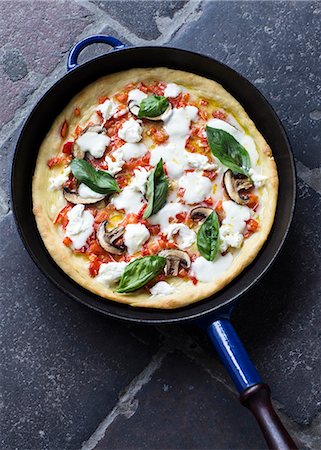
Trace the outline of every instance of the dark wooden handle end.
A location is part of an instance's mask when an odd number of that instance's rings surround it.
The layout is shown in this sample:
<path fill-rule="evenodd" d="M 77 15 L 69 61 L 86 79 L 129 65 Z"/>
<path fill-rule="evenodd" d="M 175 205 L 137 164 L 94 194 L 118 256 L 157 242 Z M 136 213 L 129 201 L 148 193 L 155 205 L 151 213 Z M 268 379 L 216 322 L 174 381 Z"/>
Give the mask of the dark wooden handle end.
<path fill-rule="evenodd" d="M 269 386 L 265 384 L 261 383 L 253 386 L 243 391 L 240 395 L 240 400 L 241 404 L 249 409 L 255 417 L 260 427 L 266 441 L 269 449 L 278 450 L 297 450 L 297 447 L 293 440 L 285 428 L 275 411 L 271 402 L 271 395 Z"/>

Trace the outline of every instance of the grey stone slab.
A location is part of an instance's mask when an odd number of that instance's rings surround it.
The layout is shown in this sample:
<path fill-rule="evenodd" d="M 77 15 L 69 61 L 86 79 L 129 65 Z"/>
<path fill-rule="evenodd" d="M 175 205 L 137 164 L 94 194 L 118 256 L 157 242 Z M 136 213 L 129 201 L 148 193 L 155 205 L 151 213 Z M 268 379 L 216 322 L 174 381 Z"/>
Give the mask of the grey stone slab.
<path fill-rule="evenodd" d="M 321 32 L 321 13 L 320 2 L 230 1 L 225 2 L 209 1 L 204 4 L 201 18 L 187 26 L 183 27 L 169 44 L 207 54 L 229 65 L 254 83 L 272 104 L 285 126 L 293 146 L 296 157 L 308 167 L 313 168 L 320 166 L 321 158 L 321 134 L 320 130 L 321 104 L 321 40 L 317 38 Z"/>
<path fill-rule="evenodd" d="M 93 16 L 87 9 L 72 1 L 53 2 L 30 0 L 18 3 L 13 1 L 1 2 L 0 19 L 0 73 L 1 79 L 0 92 L 2 103 L 0 114 L 0 127 L 10 121 L 18 109 L 23 105 L 30 94 L 38 87 L 40 82 L 52 71 L 63 58 L 65 53 L 73 44 L 77 37 L 93 20 Z"/>
<path fill-rule="evenodd" d="M 135 327 L 109 320 L 76 303 L 64 295 L 41 274 L 24 250 L 16 231 L 11 213 L 1 221 L 1 282 L 0 286 L 1 308 L 1 448 L 6 449 L 72 449 L 79 448 L 83 440 L 87 438 L 118 401 L 118 394 L 149 362 L 151 357 L 158 349 L 158 333 L 151 327 Z"/>
<path fill-rule="evenodd" d="M 235 314 L 235 320 L 237 328 L 265 380 L 271 384 L 274 398 L 281 404 L 284 412 L 299 423 L 308 424 L 321 410 L 321 306 L 320 302 L 321 294 L 320 278 L 321 268 L 320 260 L 321 250 L 321 219 L 320 215 L 321 199 L 315 192 L 300 182 L 297 207 L 291 232 L 280 257 L 266 276 L 241 302 Z"/>
<path fill-rule="evenodd" d="M 180 10 L 187 2 L 187 0 L 178 1 L 174 0 L 161 1 L 155 0 L 130 0 L 114 1 L 112 0 L 104 1 L 95 0 L 91 2 L 94 3 L 106 12 L 110 16 L 116 20 L 136 35 L 143 39 L 150 40 L 158 38 L 164 30 L 163 27 L 167 25 L 168 20 L 173 18 L 174 14 Z"/>
<path fill-rule="evenodd" d="M 130 417 L 119 416 L 108 428 L 104 438 L 96 445 L 95 450 L 120 449 L 211 449 L 256 449 L 265 448 L 264 442 L 250 413 L 238 404 L 236 396 L 192 361 L 176 352 L 167 357 L 160 369 L 155 373 L 149 384 L 143 387 L 136 399 L 138 406 L 135 413 Z"/>

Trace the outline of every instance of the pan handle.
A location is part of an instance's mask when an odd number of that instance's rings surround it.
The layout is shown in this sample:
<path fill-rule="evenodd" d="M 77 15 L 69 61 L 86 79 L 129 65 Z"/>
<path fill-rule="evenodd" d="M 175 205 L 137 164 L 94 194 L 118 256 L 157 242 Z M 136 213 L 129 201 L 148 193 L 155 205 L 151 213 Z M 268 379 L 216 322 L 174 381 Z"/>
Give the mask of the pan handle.
<path fill-rule="evenodd" d="M 102 35 L 91 35 L 81 40 L 70 50 L 67 62 L 67 70 L 69 71 L 77 67 L 77 63 L 78 57 L 82 50 L 86 47 L 92 44 L 97 43 L 105 43 L 113 47 L 113 49 L 121 49 L 125 47 L 125 44 L 124 44 L 116 38 L 112 36 Z"/>
<path fill-rule="evenodd" d="M 233 326 L 228 318 L 221 318 L 206 326 L 209 335 L 221 359 L 228 371 L 231 378 L 240 394 L 240 400 L 241 404 L 249 409 L 255 417 L 267 443 L 269 449 L 278 450 L 292 450 L 297 449 L 296 445 L 279 418 L 274 409 L 271 401 L 270 388 L 265 384 L 263 384 L 261 378 L 250 359 Z"/>

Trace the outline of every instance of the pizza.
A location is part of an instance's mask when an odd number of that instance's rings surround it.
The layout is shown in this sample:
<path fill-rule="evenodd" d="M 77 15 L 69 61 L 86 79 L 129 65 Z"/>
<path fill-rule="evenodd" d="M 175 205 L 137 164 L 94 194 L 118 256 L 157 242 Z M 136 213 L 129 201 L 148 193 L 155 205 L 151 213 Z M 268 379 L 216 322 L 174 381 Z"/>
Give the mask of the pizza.
<path fill-rule="evenodd" d="M 271 149 L 239 102 L 217 82 L 191 73 L 165 68 L 143 68 L 128 70 L 103 77 L 88 86 L 73 98 L 52 125 L 39 150 L 32 184 L 33 210 L 40 235 L 49 253 L 61 269 L 79 285 L 103 298 L 139 307 L 158 308 L 178 308 L 206 298 L 216 293 L 242 272 L 257 255 L 268 236 L 274 220 L 278 189 L 278 175 Z"/>

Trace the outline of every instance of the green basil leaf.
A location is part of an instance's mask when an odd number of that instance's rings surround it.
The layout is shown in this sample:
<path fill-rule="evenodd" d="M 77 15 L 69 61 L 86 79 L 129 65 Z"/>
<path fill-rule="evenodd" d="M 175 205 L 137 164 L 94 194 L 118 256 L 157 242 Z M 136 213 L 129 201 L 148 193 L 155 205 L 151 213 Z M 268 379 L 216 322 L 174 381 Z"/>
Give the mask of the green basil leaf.
<path fill-rule="evenodd" d="M 107 172 L 99 170 L 97 170 L 93 167 L 86 161 L 81 159 L 73 159 L 70 164 L 71 170 L 74 176 L 81 182 L 87 185 L 91 189 L 95 192 L 108 195 L 116 192 L 120 192 L 120 189 L 114 177 Z"/>
<path fill-rule="evenodd" d="M 162 96 L 160 96 L 153 95 L 145 98 L 144 98 L 140 104 L 140 108 L 138 113 L 138 117 L 141 118 L 157 117 L 165 112 L 169 105 L 169 101 L 166 97 Z"/>
<path fill-rule="evenodd" d="M 167 196 L 169 187 L 167 178 L 164 171 L 163 162 L 161 158 L 155 167 L 151 172 L 148 178 L 146 196 L 148 200 L 148 205 L 144 213 L 143 219 L 146 219 L 152 215 L 157 213 L 164 205 L 166 201 Z"/>
<path fill-rule="evenodd" d="M 159 256 L 153 255 L 140 258 L 133 261 L 126 267 L 120 280 L 119 286 L 116 292 L 121 293 L 128 293 L 136 290 L 144 286 L 156 276 L 162 272 L 165 266 L 166 262 L 166 258 Z"/>
<path fill-rule="evenodd" d="M 207 126 L 206 129 L 207 137 L 209 145 L 214 156 L 218 158 L 220 162 L 234 172 L 248 176 L 248 173 L 251 166 L 249 155 L 247 151 L 232 135 L 225 131 Z"/>
<path fill-rule="evenodd" d="M 209 261 L 213 261 L 215 258 L 219 250 L 219 223 L 218 216 L 214 210 L 206 219 L 199 229 L 197 236 L 197 246 L 200 253 L 203 257 Z"/>

